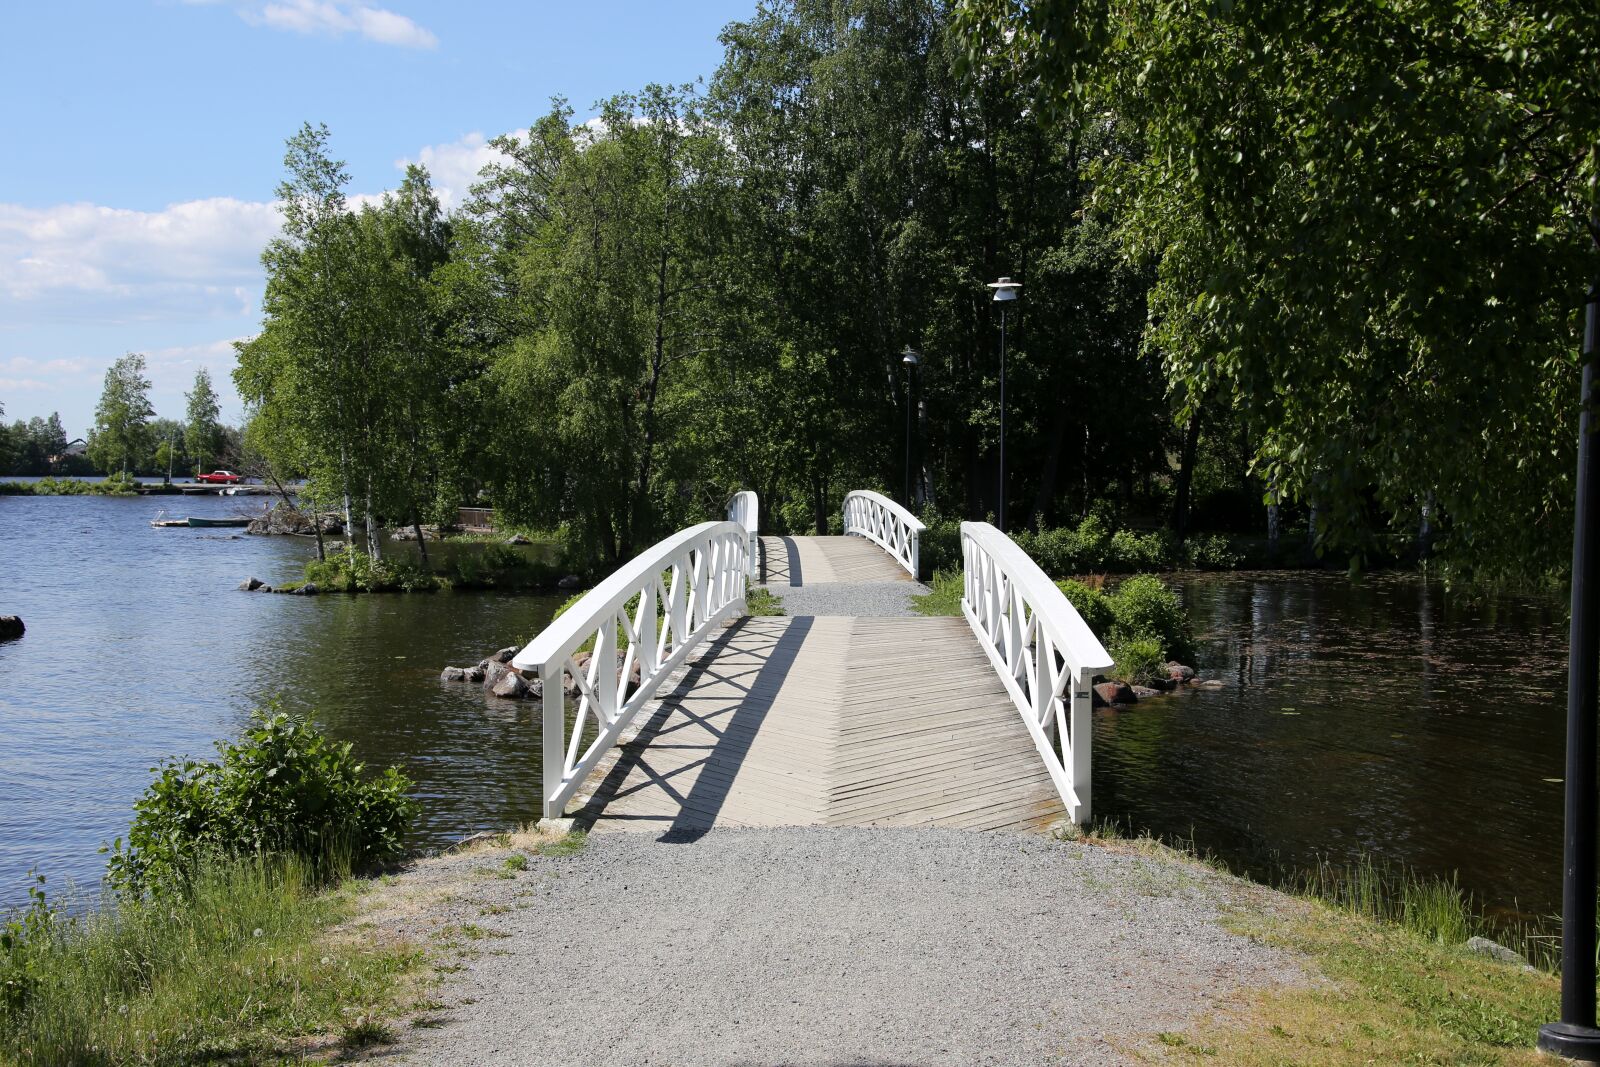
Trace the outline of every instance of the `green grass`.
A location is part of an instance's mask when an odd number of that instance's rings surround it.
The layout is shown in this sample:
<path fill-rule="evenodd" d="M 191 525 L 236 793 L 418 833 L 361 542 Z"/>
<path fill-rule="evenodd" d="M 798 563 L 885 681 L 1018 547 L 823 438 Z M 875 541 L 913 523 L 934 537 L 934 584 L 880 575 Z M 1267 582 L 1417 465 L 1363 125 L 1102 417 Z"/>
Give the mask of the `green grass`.
<path fill-rule="evenodd" d="M 540 845 L 537 850 L 541 856 L 561 858 L 575 855 L 582 851 L 588 841 L 585 833 L 581 831 L 574 831 L 568 833 L 558 840 Z"/>
<path fill-rule="evenodd" d="M 931 581 L 929 594 L 912 596 L 912 607 L 918 614 L 926 616 L 959 616 L 961 612 L 961 601 L 964 594 L 964 577 L 961 571 L 935 571 Z"/>
<path fill-rule="evenodd" d="M 214 867 L 198 875 L 188 900 L 105 900 L 100 907 L 71 918 L 39 902 L 0 929 L 0 1063 L 39 1065 L 187 1064 L 205 1061 L 270 1062 L 298 1055 L 311 1035 L 362 1045 L 381 1039 L 387 1031 L 377 1020 L 397 1007 L 407 977 L 422 961 L 417 951 L 334 934 L 333 927 L 352 918 L 361 882 L 320 894 L 310 887 L 309 872 L 294 862 L 250 861 Z"/>
<path fill-rule="evenodd" d="M 747 588 L 746 599 L 748 614 L 752 617 L 773 617 L 785 615 L 781 598 L 764 587 L 751 585 Z"/>

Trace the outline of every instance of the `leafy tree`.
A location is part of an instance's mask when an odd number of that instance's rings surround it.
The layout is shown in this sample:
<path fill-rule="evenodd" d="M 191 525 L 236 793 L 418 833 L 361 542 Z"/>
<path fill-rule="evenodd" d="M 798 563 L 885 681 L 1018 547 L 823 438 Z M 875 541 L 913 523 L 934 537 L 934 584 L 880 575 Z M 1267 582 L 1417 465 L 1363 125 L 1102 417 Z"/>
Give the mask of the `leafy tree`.
<path fill-rule="evenodd" d="M 959 13 L 976 69 L 995 71 L 1053 113 L 1068 117 L 1112 113 L 1144 142 L 1143 155 L 1108 166 L 1104 183 L 1130 252 L 1158 265 L 1148 343 L 1163 356 L 1174 391 L 1191 409 L 1208 399 L 1238 408 L 1251 435 L 1251 462 L 1274 496 L 1314 507 L 1321 541 L 1360 552 L 1414 537 L 1426 506 L 1441 534 L 1438 550 L 1478 569 L 1536 571 L 1561 569 L 1570 540 L 1571 458 L 1576 427 L 1577 309 L 1600 264 L 1593 233 L 1600 120 L 1600 15 L 1591 4 L 1559 0 L 1536 7 L 1423 0 L 1343 1 L 1317 5 L 1169 4 L 1157 0 L 1037 1 L 964 0 Z"/>
<path fill-rule="evenodd" d="M 144 355 L 130 353 L 114 362 L 106 372 L 102 395 L 96 409 L 96 421 L 88 443 L 89 457 L 98 468 L 107 473 L 119 470 L 123 474 L 143 463 L 151 450 L 149 419 L 154 413 L 148 397 L 151 383 L 144 375 L 146 365 Z"/>
<path fill-rule="evenodd" d="M 201 367 L 196 373 L 193 387 L 186 395 L 187 406 L 184 442 L 188 457 L 197 472 L 206 469 L 208 463 L 215 461 L 220 447 L 220 406 L 208 371 Z"/>

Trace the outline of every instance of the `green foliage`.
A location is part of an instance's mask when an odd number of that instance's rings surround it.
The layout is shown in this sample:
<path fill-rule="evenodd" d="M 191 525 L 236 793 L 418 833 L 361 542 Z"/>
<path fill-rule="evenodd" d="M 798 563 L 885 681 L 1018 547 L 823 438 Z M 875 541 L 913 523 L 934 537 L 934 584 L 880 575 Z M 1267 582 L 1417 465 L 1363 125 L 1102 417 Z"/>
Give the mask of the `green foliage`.
<path fill-rule="evenodd" d="M 1113 620 L 1110 632 L 1111 643 L 1118 644 L 1135 641 L 1154 640 L 1164 658 L 1187 659 L 1193 652 L 1187 617 L 1177 597 L 1160 579 L 1150 575 L 1137 575 L 1123 580 L 1109 600 Z"/>
<path fill-rule="evenodd" d="M 1110 599 L 1100 591 L 1076 580 L 1067 579 L 1057 581 L 1057 586 L 1077 611 L 1091 631 L 1103 640 L 1108 640 L 1114 621 L 1114 612 Z"/>
<path fill-rule="evenodd" d="M 126 844 L 121 839 L 109 846 L 108 884 L 132 895 L 188 890 L 197 870 L 216 858 L 286 855 L 296 857 L 323 879 L 399 855 L 418 805 L 406 795 L 411 783 L 393 766 L 374 777 L 364 777 L 364 765 L 353 759 L 350 744 L 333 741 L 304 719 L 283 713 L 272 703 L 256 713 L 238 741 L 217 742 L 217 761 L 171 760 L 155 769 L 157 777 L 136 804 Z"/>
<path fill-rule="evenodd" d="M 928 616 L 961 616 L 961 602 L 965 594 L 964 572 L 959 569 L 953 571 L 940 569 L 934 572 L 930 585 L 930 593 L 912 596 L 912 607 L 918 614 Z"/>
<path fill-rule="evenodd" d="M 325 591 L 350 592 L 432 591 L 440 587 L 440 581 L 416 563 L 389 558 L 375 558 L 347 546 L 344 550 L 332 553 L 324 560 L 311 560 L 304 566 L 307 580 Z"/>
<path fill-rule="evenodd" d="M 205 471 L 218 457 L 221 445 L 220 406 L 208 371 L 203 367 L 197 370 L 192 390 L 186 394 L 186 422 L 183 433 L 183 443 L 189 459 L 197 471 Z"/>
<path fill-rule="evenodd" d="M 47 476 L 33 482 L 12 482 L 0 483 L 0 495 L 85 495 L 130 496 L 137 495 L 137 479 L 119 471 L 98 482 L 92 482 L 76 479 L 64 479 Z"/>
<path fill-rule="evenodd" d="M 1108 648 L 1114 661 L 1114 677 L 1135 685 L 1147 685 L 1166 676 L 1165 664 L 1168 658 L 1158 637 L 1136 638 L 1123 637 L 1112 641 Z"/>
<path fill-rule="evenodd" d="M 1600 267 L 1593 226 L 1600 174 L 1600 59 L 1593 47 L 1594 5 L 1574 0 L 1537 5 L 1342 0 L 1314 5 L 1198 3 L 963 0 L 957 20 L 973 70 L 1022 92 L 1057 116 L 1062 137 L 1108 117 L 1142 152 L 1107 159 L 1097 173 L 1097 206 L 1114 214 L 1127 252 L 1156 266 L 1145 350 L 1160 357 L 1175 398 L 1187 411 L 1237 410 L 1249 430 L 1248 462 L 1270 497 L 1315 507 L 1318 544 L 1366 555 L 1412 541 L 1425 508 L 1438 537 L 1435 551 L 1486 571 L 1560 569 L 1570 544 L 1581 294 Z"/>
<path fill-rule="evenodd" d="M 125 475 L 133 468 L 144 464 L 153 446 L 149 431 L 149 421 L 154 412 L 149 400 L 150 381 L 145 377 L 146 363 L 144 355 L 130 353 L 115 361 L 105 374 L 103 391 L 95 413 L 96 422 L 88 441 L 89 459 L 102 471 L 108 474 L 118 470 Z"/>
<path fill-rule="evenodd" d="M 294 1039 L 336 1028 L 353 1014 L 376 1015 L 394 1007 L 400 978 L 420 961 L 417 953 L 365 939 L 329 938 L 328 929 L 353 917 L 351 894 L 314 892 L 311 871 L 292 858 L 252 859 L 202 865 L 192 873 L 184 901 L 124 896 L 106 898 L 98 909 L 57 909 L 35 885 L 30 905 L 0 923 L 0 1061 L 59 1067 L 81 1064 L 127 1065 L 214 1062 L 275 1062 L 278 1056 L 295 1056 Z"/>
<path fill-rule="evenodd" d="M 1191 535 L 1184 544 L 1185 565 L 1198 570 L 1231 570 L 1239 568 L 1246 560 L 1245 553 L 1234 540 L 1223 534 L 1213 533 Z"/>
<path fill-rule="evenodd" d="M 773 593 L 767 587 L 748 585 L 746 593 L 746 601 L 748 613 L 751 617 L 772 617 L 785 615 L 781 597 Z"/>

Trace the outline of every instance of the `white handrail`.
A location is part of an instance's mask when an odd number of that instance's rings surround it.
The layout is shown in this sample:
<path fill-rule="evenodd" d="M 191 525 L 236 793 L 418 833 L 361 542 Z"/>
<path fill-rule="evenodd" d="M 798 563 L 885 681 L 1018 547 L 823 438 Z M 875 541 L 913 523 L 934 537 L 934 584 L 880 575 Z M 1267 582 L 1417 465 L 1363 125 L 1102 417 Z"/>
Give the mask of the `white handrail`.
<path fill-rule="evenodd" d="M 926 526 L 903 506 L 876 492 L 856 489 L 846 495 L 843 506 L 843 526 L 845 535 L 859 535 L 873 541 L 889 553 L 916 578 L 920 578 L 919 534 Z"/>
<path fill-rule="evenodd" d="M 512 658 L 511 665 L 520 671 L 536 671 L 543 684 L 543 812 L 545 819 L 563 816 L 567 802 L 661 683 L 717 625 L 745 613 L 747 537 L 745 527 L 733 522 L 708 522 L 683 530 L 647 549 L 587 593 Z M 562 675 L 570 674 L 578 688 L 578 708 L 569 732 L 566 719 Z M 586 669 L 579 669 L 573 658 L 580 646 L 591 641 L 594 650 Z M 592 715 L 598 735 L 580 752 L 583 730 Z M 630 680 L 635 664 L 641 672 L 637 684 Z"/>
<path fill-rule="evenodd" d="M 746 490 L 737 493 L 730 499 L 727 509 L 727 520 L 742 525 L 747 533 L 747 574 L 754 580 L 757 576 L 759 521 L 759 499 L 754 491 Z"/>
<path fill-rule="evenodd" d="M 1086 822 L 1091 816 L 1092 676 L 1111 668 L 1113 660 L 1062 592 L 1014 542 L 989 523 L 962 522 L 961 535 L 965 576 L 962 610 L 1018 709 L 1074 824 Z M 1059 739 L 1059 754 L 1052 739 Z"/>

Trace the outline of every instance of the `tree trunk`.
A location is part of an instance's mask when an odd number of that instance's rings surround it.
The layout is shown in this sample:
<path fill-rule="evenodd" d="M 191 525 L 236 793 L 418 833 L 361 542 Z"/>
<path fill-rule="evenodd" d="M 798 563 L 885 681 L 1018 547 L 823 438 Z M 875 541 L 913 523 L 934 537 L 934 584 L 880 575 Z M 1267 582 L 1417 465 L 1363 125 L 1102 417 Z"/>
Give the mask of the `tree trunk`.
<path fill-rule="evenodd" d="M 1188 420 L 1180 454 L 1180 464 L 1176 479 L 1173 521 L 1174 532 L 1179 545 L 1183 545 L 1188 532 L 1192 478 L 1200 429 L 1200 413 L 1198 405 Z"/>
<path fill-rule="evenodd" d="M 422 568 L 431 573 L 431 567 L 423 531 L 419 522 L 414 519 L 412 527 L 417 539 Z"/>
<path fill-rule="evenodd" d="M 1067 413 L 1065 404 L 1057 404 L 1046 449 L 1045 460 L 1031 514 L 1023 524 L 1037 530 L 1047 520 L 1055 495 L 1061 457 L 1067 425 Z"/>

